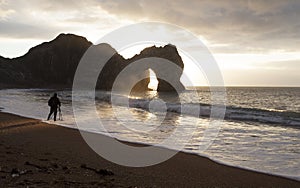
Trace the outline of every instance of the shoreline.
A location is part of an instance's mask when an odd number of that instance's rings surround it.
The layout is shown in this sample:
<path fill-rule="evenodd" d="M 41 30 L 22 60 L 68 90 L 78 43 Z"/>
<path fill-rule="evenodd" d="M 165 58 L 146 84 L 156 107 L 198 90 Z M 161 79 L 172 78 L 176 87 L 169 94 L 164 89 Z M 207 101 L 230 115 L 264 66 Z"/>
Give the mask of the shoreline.
<path fill-rule="evenodd" d="M 225 161 L 221 161 L 216 159 L 214 159 L 207 155 L 201 155 L 198 153 L 190 151 L 179 151 L 173 150 L 169 148 L 165 147 L 161 147 L 162 149 L 171 150 L 176 152 L 180 152 L 197 156 L 209 159 L 210 160 L 213 162 L 223 165 L 235 168 L 243 169 L 244 170 L 248 170 L 256 173 L 261 173 L 273 176 L 280 177 L 288 179 L 295 181 L 299 181 L 300 183 L 300 177 L 294 176 L 290 176 L 288 175 L 271 173 L 266 171 L 261 171 L 247 167 L 239 166 L 230 164 Z M 5 111 L 4 108 L 0 107 L 0 113 L 2 112 L 18 116 L 28 118 L 34 119 L 42 122 L 43 123 L 44 123 L 61 127 L 74 130 L 79 130 L 76 128 L 67 126 L 63 124 L 57 122 L 59 122 L 60 121 L 56 121 L 56 123 L 52 122 L 47 122 L 49 121 L 42 120 L 36 117 L 30 117 L 18 114 L 12 113 L 14 112 Z M 135 145 L 140 146 L 138 145 L 145 146 L 152 146 L 146 143 L 129 141 L 124 140 L 120 140 L 116 139 L 117 140 L 120 142 L 130 145 Z M 95 134 L 99 134 L 108 137 L 107 135 L 99 133 L 95 133 Z M 93 133 L 95 132 L 84 131 L 83 129 L 84 132 Z"/>
<path fill-rule="evenodd" d="M 53 186 L 57 186 L 66 185 L 73 181 L 72 186 L 91 186 L 98 185 L 112 187 L 132 186 L 143 187 L 160 187 L 164 186 L 171 187 L 239 187 L 300 187 L 300 182 L 283 177 L 226 165 L 214 161 L 206 157 L 200 156 L 195 154 L 180 152 L 167 161 L 150 167 L 135 168 L 120 166 L 105 160 L 92 151 L 82 138 L 78 130 L 60 126 L 53 124 L 48 124 L 41 121 L 4 112 L 0 112 L 0 138 L 2 150 L 5 154 L 0 158 L 1 162 L 0 171 L 1 179 L 0 183 L 6 186 L 37 185 L 36 181 L 49 183 Z M 36 167 L 32 169 L 29 164 L 37 164 L 44 163 L 44 166 L 51 166 L 51 157 L 56 158 L 57 164 L 52 167 L 47 167 L 48 171 L 44 172 Z M 115 175 L 99 175 L 92 170 L 83 168 L 83 164 L 90 168 L 99 168 L 106 172 L 111 172 Z M 13 169 L 24 169 L 32 172 L 21 175 L 21 170 L 18 177 L 12 177 L 12 173 Z M 142 144 L 126 142 L 121 142 L 136 146 L 146 146 Z M 69 166 L 63 167 L 64 161 L 68 161 Z M 89 174 L 88 178 L 82 177 L 82 173 Z M 45 173 L 53 179 L 43 178 Z M 69 170 L 70 174 L 64 174 Z M 6 171 L 11 173 L 4 173 L 1 171 Z M 42 157 L 35 157 L 33 156 L 44 156 Z M 92 180 L 87 183 L 86 180 Z M 48 153 L 52 155 L 44 155 Z M 53 151 L 56 151 L 53 156 Z"/>

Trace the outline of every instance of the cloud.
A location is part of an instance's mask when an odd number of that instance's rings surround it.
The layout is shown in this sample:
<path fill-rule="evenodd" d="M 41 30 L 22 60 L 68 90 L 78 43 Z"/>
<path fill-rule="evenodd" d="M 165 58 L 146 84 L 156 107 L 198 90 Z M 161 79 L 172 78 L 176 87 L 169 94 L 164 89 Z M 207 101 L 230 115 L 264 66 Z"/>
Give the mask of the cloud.
<path fill-rule="evenodd" d="M 138 16 L 144 16 L 143 10 L 144 12 L 144 8 L 142 5 L 142 1 L 130 0 L 123 1 L 121 0 L 114 1 L 106 0 L 101 0 L 97 2 L 99 2 L 99 6 L 100 6 L 111 13 L 117 14 L 117 16 L 119 12 L 122 16 L 125 16 L 129 18 L 138 18 Z"/>
<path fill-rule="evenodd" d="M 242 69 L 241 68 L 224 70 L 222 71 L 224 79 L 226 84 L 232 85 L 236 85 L 269 86 L 295 86 L 299 87 L 300 85 L 299 75 L 300 65 L 300 59 L 292 59 L 294 60 L 272 61 L 268 61 L 254 63 L 250 68 Z"/>
<path fill-rule="evenodd" d="M 6 1 L 2 0 L 0 3 L 0 19 L 0 33 L 0 37 L 12 38 L 16 38 L 23 39 L 21 38 L 32 39 L 38 39 L 47 37 L 52 36 L 57 28 L 56 26 L 47 24 L 47 22 L 40 20 L 43 15 L 35 14 L 35 11 L 37 11 L 40 9 L 30 7 L 30 4 L 23 1 Z"/>
<path fill-rule="evenodd" d="M 261 63 L 256 65 L 256 68 L 263 69 L 274 70 L 287 71 L 292 72 L 300 70 L 300 59 L 294 59 L 296 60 L 281 61 L 277 61 L 267 62 Z M 297 72 L 298 76 L 300 75 Z M 298 78 L 297 80 L 300 82 Z"/>
<path fill-rule="evenodd" d="M 298 71 L 294 69 L 288 74 L 285 71 L 277 69 L 278 70 L 272 69 L 252 69 L 254 70 L 249 70 L 245 71 L 241 70 L 232 70 L 224 71 L 223 74 L 225 84 L 237 86 L 294 86 L 298 87 L 300 86 L 299 75 Z"/>
<path fill-rule="evenodd" d="M 96 30 L 100 26 L 106 29 L 108 25 L 119 24 L 119 23 L 116 17 L 109 15 L 99 6 L 97 2 L 93 0 L 77 1 L 63 0 L 59 1 L 41 0 L 31 0 L 30 3 L 20 0 L 3 2 L 0 0 L 0 33 L 0 37 L 13 38 L 40 39 L 48 40 L 62 32 L 71 33 L 82 35 L 89 33 L 92 29 Z M 14 12 L 10 14 L 1 12 L 2 10 Z M 87 30 L 84 33 L 83 30 Z"/>
<path fill-rule="evenodd" d="M 0 0 L 0 36 L 23 37 L 31 37 L 35 38 L 40 36 L 33 36 L 38 33 L 42 37 L 51 36 L 55 33 L 64 32 L 76 32 L 76 29 L 95 28 L 121 25 L 122 21 L 126 20 L 137 21 L 161 21 L 176 24 L 187 29 L 209 41 L 209 48 L 215 53 L 250 53 L 274 51 L 300 51 L 300 1 L 296 0 L 225 0 L 194 0 L 184 1 L 168 0 L 160 1 L 130 0 L 126 1 L 120 0 L 90 0 L 80 1 L 62 0 L 58 1 L 44 0 L 31 0 L 30 3 L 21 0 L 11 1 Z"/>
<path fill-rule="evenodd" d="M 23 9 L 27 9 L 28 8 L 33 10 L 37 10 L 49 12 L 59 12 L 78 11 L 88 9 L 92 7 L 92 6 L 96 6 L 98 4 L 93 0 L 86 0 L 82 1 L 64 0 L 55 1 L 51 0 L 30 0 L 30 3 L 26 3 L 28 2 L 27 1 L 17 0 L 15 0 L 22 3 L 26 2 L 22 7 L 16 5 L 16 7 L 19 7 Z"/>
<path fill-rule="evenodd" d="M 57 28 L 53 27 L 38 25 L 28 24 L 17 22 L 12 22 L 0 21 L 0 26 L 1 24 L 0 31 L 0 36 L 2 37 L 15 38 L 20 38 L 24 39 L 25 38 L 35 39 L 39 39 L 48 38 L 46 37 L 57 35 Z"/>
<path fill-rule="evenodd" d="M 0 0 L 0 21 L 5 20 L 12 14 L 16 12 L 15 11 L 11 9 L 10 10 L 7 6 L 7 1 L 3 0 Z"/>
<path fill-rule="evenodd" d="M 214 45 L 219 44 L 227 44 L 226 48 L 219 47 L 212 49 L 218 52 L 224 50 L 228 52 L 244 51 L 245 52 L 260 51 L 279 50 L 292 51 L 299 50 L 300 46 L 300 31 L 299 29 L 300 23 L 299 19 L 300 15 L 300 1 L 294 0 L 288 0 L 284 1 L 278 0 L 263 0 L 259 1 L 239 0 L 214 0 L 216 1 L 204 0 L 176 1 L 172 0 L 158 1 L 131 0 L 125 7 L 127 1 L 117 1 L 103 0 L 99 2 L 101 7 L 111 13 L 120 17 L 129 15 L 138 20 L 155 20 L 168 22 L 182 26 L 198 34 L 203 36 Z"/>

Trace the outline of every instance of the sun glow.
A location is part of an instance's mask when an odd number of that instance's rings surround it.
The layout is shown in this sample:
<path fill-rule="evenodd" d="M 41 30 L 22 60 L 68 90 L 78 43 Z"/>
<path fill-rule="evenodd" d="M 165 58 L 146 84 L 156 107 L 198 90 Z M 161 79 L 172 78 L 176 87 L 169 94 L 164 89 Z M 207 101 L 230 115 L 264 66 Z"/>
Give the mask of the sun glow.
<path fill-rule="evenodd" d="M 150 75 L 150 81 L 148 85 L 148 88 L 152 90 L 156 91 L 158 86 L 158 81 L 156 75 L 153 71 L 154 70 L 149 69 Z"/>

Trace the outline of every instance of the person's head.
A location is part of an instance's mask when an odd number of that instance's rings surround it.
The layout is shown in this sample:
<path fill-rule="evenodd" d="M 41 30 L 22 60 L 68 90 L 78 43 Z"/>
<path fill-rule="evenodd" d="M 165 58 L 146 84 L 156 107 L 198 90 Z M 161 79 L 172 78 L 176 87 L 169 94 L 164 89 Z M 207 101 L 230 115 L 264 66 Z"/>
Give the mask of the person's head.
<path fill-rule="evenodd" d="M 57 97 L 57 93 L 53 93 L 55 94 L 52 96 Z"/>

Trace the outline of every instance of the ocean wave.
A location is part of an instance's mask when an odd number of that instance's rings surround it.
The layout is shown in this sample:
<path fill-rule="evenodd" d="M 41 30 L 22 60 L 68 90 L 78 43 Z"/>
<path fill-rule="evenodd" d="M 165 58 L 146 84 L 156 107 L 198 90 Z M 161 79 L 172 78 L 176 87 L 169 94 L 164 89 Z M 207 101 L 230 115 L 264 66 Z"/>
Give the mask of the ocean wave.
<path fill-rule="evenodd" d="M 266 123 L 273 124 L 292 126 L 300 127 L 300 113 L 297 112 L 267 109 L 248 108 L 231 106 L 213 105 L 201 103 L 172 103 L 166 102 L 165 104 L 166 108 L 152 107 L 148 107 L 151 105 L 152 99 L 142 99 L 144 98 L 137 99 L 133 98 L 129 98 L 125 96 L 120 95 L 118 96 L 114 96 L 114 105 L 127 106 L 133 108 L 137 108 L 142 109 L 148 111 L 157 111 L 164 110 L 168 112 L 176 113 L 182 115 L 188 115 L 196 117 L 211 117 L 211 111 L 213 107 L 217 111 L 226 108 L 224 119 L 229 120 L 249 121 Z M 99 101 L 111 102 L 111 99 L 109 95 L 102 95 L 95 98 Z M 223 118 L 222 114 L 219 118 Z M 189 108 L 191 110 L 185 110 Z M 200 113 L 194 113 L 198 111 Z"/>

